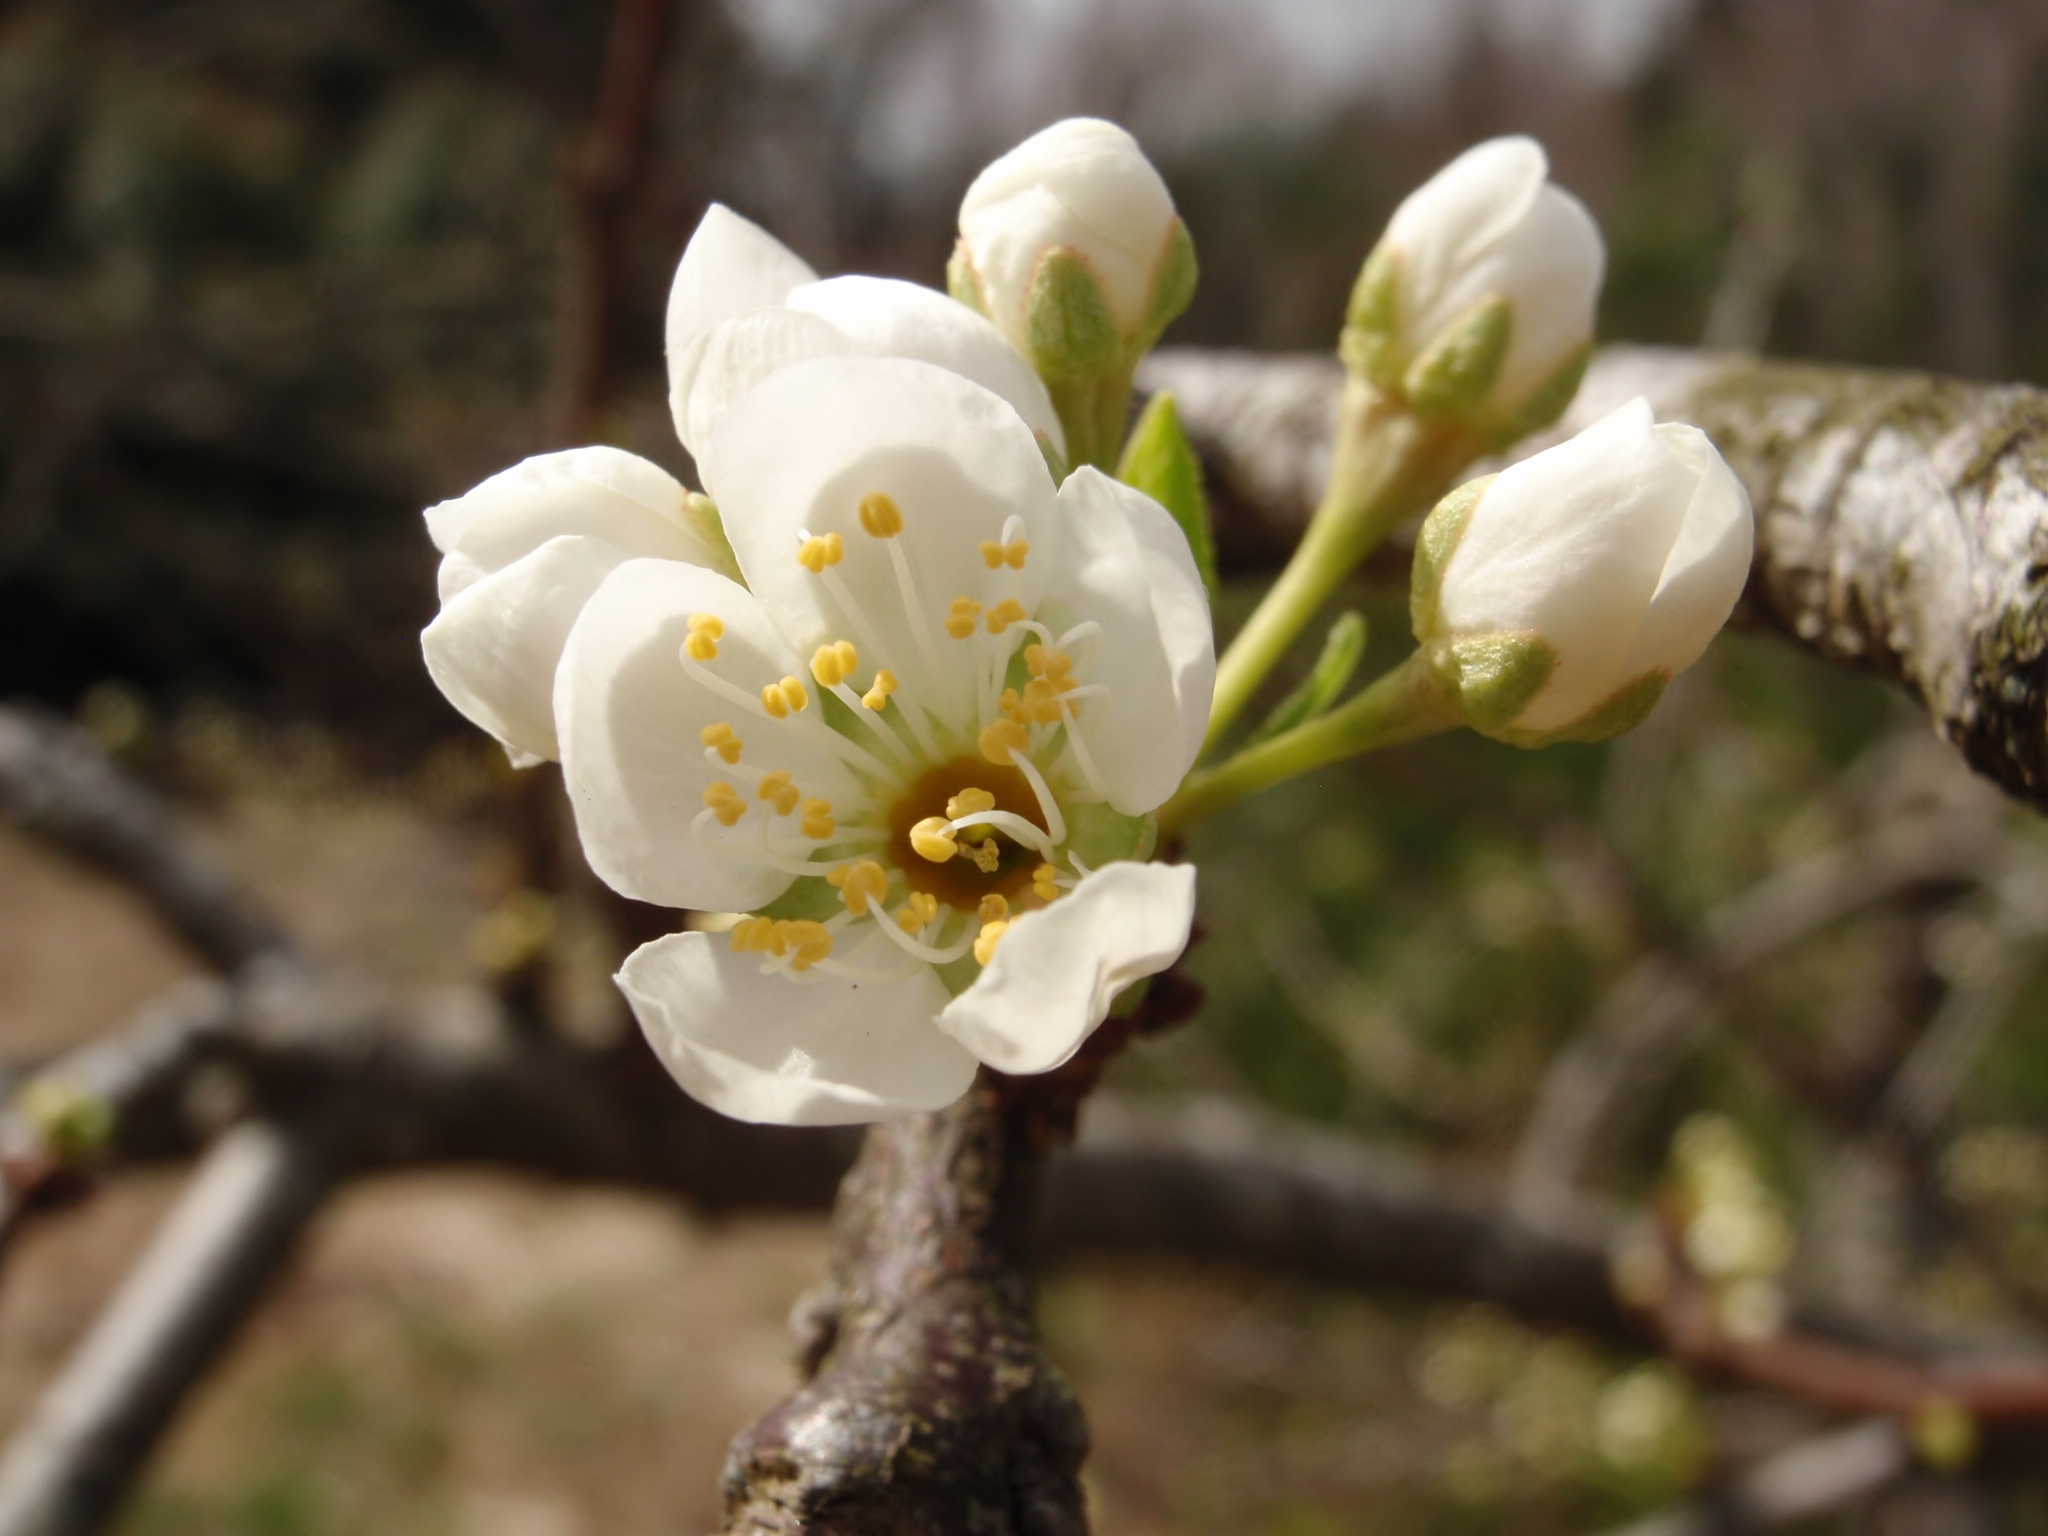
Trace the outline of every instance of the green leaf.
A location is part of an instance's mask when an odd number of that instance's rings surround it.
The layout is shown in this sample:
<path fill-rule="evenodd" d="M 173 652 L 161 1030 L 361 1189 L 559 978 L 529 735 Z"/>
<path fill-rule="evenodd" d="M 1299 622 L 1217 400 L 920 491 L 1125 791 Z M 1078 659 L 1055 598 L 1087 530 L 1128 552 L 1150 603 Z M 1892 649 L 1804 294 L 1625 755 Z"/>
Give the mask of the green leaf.
<path fill-rule="evenodd" d="M 1356 611 L 1346 611 L 1330 626 L 1321 654 L 1306 679 L 1279 704 L 1247 742 L 1248 747 L 1308 722 L 1327 711 L 1337 700 L 1350 681 L 1363 654 L 1368 634 L 1366 620 Z"/>
<path fill-rule="evenodd" d="M 1118 479 L 1158 501 L 1173 517 L 1185 535 L 1205 588 L 1213 599 L 1217 584 L 1214 544 L 1199 458 L 1185 434 L 1172 393 L 1163 391 L 1149 400 L 1130 436 L 1117 469 Z"/>

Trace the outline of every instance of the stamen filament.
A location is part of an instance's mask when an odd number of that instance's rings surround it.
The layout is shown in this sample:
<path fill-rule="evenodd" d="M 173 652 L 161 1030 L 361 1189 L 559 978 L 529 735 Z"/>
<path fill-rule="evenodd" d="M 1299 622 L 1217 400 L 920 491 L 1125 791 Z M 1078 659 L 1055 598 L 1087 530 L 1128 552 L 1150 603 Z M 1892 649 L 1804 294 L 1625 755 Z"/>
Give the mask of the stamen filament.
<path fill-rule="evenodd" d="M 1108 799 L 1104 782 L 1089 753 L 1071 710 L 1062 698 L 1058 701 L 1061 719 L 1066 733 L 1069 747 L 1083 776 L 1092 792 L 1103 799 Z"/>
<path fill-rule="evenodd" d="M 985 825 L 1009 834 L 1013 840 L 1049 857 L 1057 846 L 1044 830 L 1016 813 L 997 810 L 985 810 L 958 817 L 947 823 L 956 830 Z"/>
<path fill-rule="evenodd" d="M 905 933 L 878 904 L 870 900 L 867 907 L 868 915 L 874 918 L 876 928 L 905 953 L 931 964 L 947 964 L 966 954 L 974 942 L 973 925 L 969 924 L 969 931 L 952 945 L 937 947 L 927 945 Z"/>
<path fill-rule="evenodd" d="M 1011 762 L 1030 784 L 1046 822 L 1046 832 L 1054 844 L 1064 843 L 1067 830 L 1062 812 L 1045 779 L 1029 754 L 1012 750 Z"/>

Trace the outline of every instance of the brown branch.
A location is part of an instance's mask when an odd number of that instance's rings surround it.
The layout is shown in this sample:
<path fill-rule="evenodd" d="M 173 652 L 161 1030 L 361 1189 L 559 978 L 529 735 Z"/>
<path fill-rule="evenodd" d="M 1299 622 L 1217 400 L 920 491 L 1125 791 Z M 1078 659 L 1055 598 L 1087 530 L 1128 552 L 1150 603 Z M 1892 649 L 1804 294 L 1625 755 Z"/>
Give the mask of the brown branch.
<path fill-rule="evenodd" d="M 1633 394 L 1647 394 L 1664 417 L 1693 421 L 1708 431 L 1748 486 L 1757 511 L 1757 560 L 1741 614 L 1828 658 L 1868 668 L 1910 689 L 1972 766 L 2035 808 L 2048 808 L 2048 552 L 2048 394 L 2027 386 L 1968 385 L 1919 375 L 1777 363 L 1735 356 L 1612 346 L 1600 353 L 1562 430 L 1576 430 Z M 1154 355 L 1140 375 L 1147 389 L 1173 388 L 1212 474 L 1222 551 L 1242 562 L 1270 563 L 1293 546 L 1322 488 L 1340 378 L 1334 359 L 1168 350 Z"/>
<path fill-rule="evenodd" d="M 284 952 L 290 948 L 279 925 L 169 818 L 159 801 L 118 771 L 87 735 L 57 717 L 27 708 L 0 706 L 0 816 L 30 835 L 110 875 L 138 895 L 194 955 L 221 973 L 230 973 L 264 955 Z"/>
<path fill-rule="evenodd" d="M 735 1441 L 726 1468 L 727 1530 L 736 1533 L 906 1533 L 970 1531 L 996 1536 L 1078 1536 L 1087 1529 L 1078 1477 L 1088 1438 L 1079 1406 L 1039 1347 L 1033 1313 L 1034 1291 L 1025 1245 L 1041 1151 L 1035 1096 L 987 1074 L 951 1109 L 873 1127 L 836 1203 L 834 1277 L 828 1299 L 811 1311 L 810 1380 Z"/>
<path fill-rule="evenodd" d="M 229 1133 L 209 1154 L 158 1235 L 0 1460 L 0 1536 L 85 1536 L 102 1528 L 126 1495 L 135 1473 L 194 1385 L 207 1373 L 274 1279 L 331 1187 L 333 1169 L 316 1120 L 294 1126 L 255 1122 Z"/>

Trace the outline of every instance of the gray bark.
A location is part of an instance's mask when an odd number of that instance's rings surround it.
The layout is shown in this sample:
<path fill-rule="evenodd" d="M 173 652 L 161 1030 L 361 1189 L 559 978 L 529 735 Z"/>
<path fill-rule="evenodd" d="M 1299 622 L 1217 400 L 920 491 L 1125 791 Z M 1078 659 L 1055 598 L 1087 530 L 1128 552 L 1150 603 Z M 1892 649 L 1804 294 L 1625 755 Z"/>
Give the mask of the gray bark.
<path fill-rule="evenodd" d="M 1972 385 L 1915 374 L 1765 361 L 1739 355 L 1611 346 L 1599 354 L 1565 423 L 1516 451 L 1533 452 L 1637 394 L 1648 395 L 1662 419 L 1690 420 L 1708 432 L 1747 486 L 1757 513 L 1757 559 L 1738 619 L 1773 630 L 1829 659 L 1871 670 L 1908 688 L 1973 767 L 2037 810 L 2048 806 L 2048 393 L 2023 385 Z M 1240 567 L 1274 563 L 1299 537 L 1326 477 L 1340 374 L 1333 358 L 1167 350 L 1152 357 L 1139 377 L 1146 389 L 1172 389 L 1211 474 L 1221 551 Z"/>

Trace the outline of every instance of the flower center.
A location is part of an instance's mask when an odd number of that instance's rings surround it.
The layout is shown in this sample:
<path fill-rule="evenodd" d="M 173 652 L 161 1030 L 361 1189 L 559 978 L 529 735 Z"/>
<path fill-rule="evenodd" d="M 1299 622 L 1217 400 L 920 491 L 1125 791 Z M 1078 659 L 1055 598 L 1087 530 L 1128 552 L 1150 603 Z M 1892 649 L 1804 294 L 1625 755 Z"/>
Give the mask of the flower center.
<path fill-rule="evenodd" d="M 993 826 L 962 828 L 951 834 L 957 853 L 934 860 L 913 838 L 913 831 L 933 821 L 950 821 L 971 807 L 953 808 L 969 791 L 980 790 L 993 801 L 981 808 L 1020 817 L 1044 831 L 1043 816 L 1031 784 L 1017 768 L 997 766 L 980 757 L 963 756 L 925 770 L 887 810 L 887 855 L 912 889 L 959 910 L 976 911 L 991 893 L 1013 900 L 1032 887 L 1034 873 L 1045 857 Z"/>

